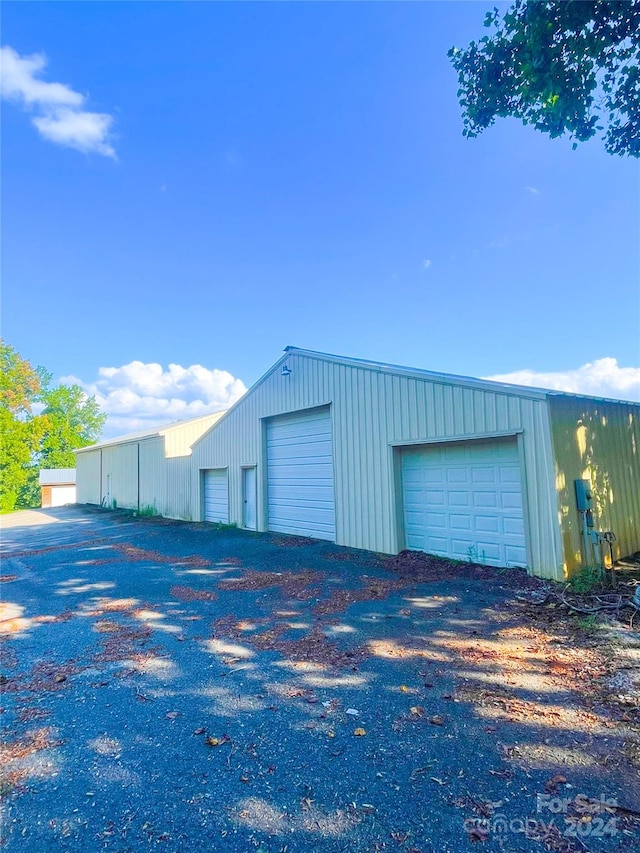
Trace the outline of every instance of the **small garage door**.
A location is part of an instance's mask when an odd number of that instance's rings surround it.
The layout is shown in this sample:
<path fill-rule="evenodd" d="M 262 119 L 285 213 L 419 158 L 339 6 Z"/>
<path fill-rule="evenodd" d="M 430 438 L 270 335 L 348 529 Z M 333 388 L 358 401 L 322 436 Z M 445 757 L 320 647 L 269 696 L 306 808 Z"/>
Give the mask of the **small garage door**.
<path fill-rule="evenodd" d="M 204 521 L 223 523 L 227 524 L 229 520 L 228 495 L 228 478 L 226 469 L 212 469 L 203 471 L 204 479 Z"/>
<path fill-rule="evenodd" d="M 267 423 L 266 433 L 267 447 L 269 529 L 273 531 L 307 536 L 335 541 L 335 517 L 331 419 L 329 407 L 271 419 Z"/>
<path fill-rule="evenodd" d="M 67 504 L 74 504 L 76 501 L 76 485 L 68 485 L 66 486 L 51 486 L 51 507 L 56 507 L 63 506 Z"/>
<path fill-rule="evenodd" d="M 522 490 L 516 440 L 495 440 L 406 449 L 402 453 L 402 469 L 405 536 L 407 548 L 465 561 L 472 561 L 495 566 L 526 566 L 526 550 Z"/>

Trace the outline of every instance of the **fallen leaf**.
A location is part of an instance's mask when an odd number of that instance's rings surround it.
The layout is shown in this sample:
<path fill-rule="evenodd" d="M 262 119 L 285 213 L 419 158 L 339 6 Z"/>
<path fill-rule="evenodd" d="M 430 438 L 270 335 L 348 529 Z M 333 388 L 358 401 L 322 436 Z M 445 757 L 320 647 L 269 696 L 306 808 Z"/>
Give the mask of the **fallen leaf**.
<path fill-rule="evenodd" d="M 212 736 L 208 736 L 205 740 L 205 743 L 210 746 L 215 747 L 227 743 L 230 739 L 228 735 L 225 735 L 221 738 L 216 737 Z"/>
<path fill-rule="evenodd" d="M 545 783 L 545 791 L 549 793 L 554 793 L 557 791 L 558 785 L 562 784 L 566 784 L 567 780 L 564 776 L 560 775 L 556 775 L 551 778 Z"/>
<path fill-rule="evenodd" d="M 475 825 L 467 829 L 470 842 L 483 842 L 487 840 L 489 834 L 487 829 L 484 828 L 477 825 Z"/>
<path fill-rule="evenodd" d="M 435 715 L 430 718 L 429 719 L 429 723 L 433 724 L 434 725 L 441 726 L 444 724 L 444 720 L 442 716 L 438 715 Z"/>
<path fill-rule="evenodd" d="M 354 731 L 354 735 L 357 736 L 362 736 L 366 735 L 366 731 L 362 728 L 356 728 Z"/>
<path fill-rule="evenodd" d="M 404 693 L 408 693 L 409 692 L 409 688 L 405 685 L 401 685 L 399 689 L 400 689 L 400 691 Z"/>
<path fill-rule="evenodd" d="M 165 718 L 170 719 L 175 719 L 179 716 L 179 712 L 175 711 L 171 711 L 173 712 L 168 712 L 165 714 Z"/>
<path fill-rule="evenodd" d="M 424 717 L 425 713 L 424 707 L 420 706 L 410 706 L 410 712 L 413 716 L 418 717 Z"/>

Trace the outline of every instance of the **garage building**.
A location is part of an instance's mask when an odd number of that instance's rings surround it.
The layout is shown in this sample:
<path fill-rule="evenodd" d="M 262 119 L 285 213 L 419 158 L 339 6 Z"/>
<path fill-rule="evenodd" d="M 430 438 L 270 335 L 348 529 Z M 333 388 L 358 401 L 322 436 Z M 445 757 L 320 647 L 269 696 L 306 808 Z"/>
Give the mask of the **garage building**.
<path fill-rule="evenodd" d="M 41 508 L 49 508 L 62 506 L 76 503 L 76 468 L 59 468 L 57 469 L 41 469 L 39 473 L 39 484 L 41 492 Z"/>
<path fill-rule="evenodd" d="M 537 575 L 561 580 L 584 561 L 581 518 L 576 505 L 574 480 L 588 479 L 592 493 L 595 528 L 615 532 L 614 555 L 620 557 L 640 549 L 640 405 L 579 396 L 341 357 L 288 347 L 282 357 L 216 424 L 193 443 L 190 518 L 235 523 L 238 527 L 312 537 L 383 553 L 396 553 L 405 548 L 498 566 L 524 566 Z"/>
<path fill-rule="evenodd" d="M 203 435 L 224 413 L 220 412 L 193 419 L 180 421 L 148 431 L 133 433 L 99 443 L 76 451 L 77 482 L 77 502 L 81 504 L 96 504 L 110 509 L 121 508 L 132 509 L 147 515 L 160 515 L 170 518 L 192 520 L 192 476 L 200 477 L 191 464 L 191 444 Z"/>

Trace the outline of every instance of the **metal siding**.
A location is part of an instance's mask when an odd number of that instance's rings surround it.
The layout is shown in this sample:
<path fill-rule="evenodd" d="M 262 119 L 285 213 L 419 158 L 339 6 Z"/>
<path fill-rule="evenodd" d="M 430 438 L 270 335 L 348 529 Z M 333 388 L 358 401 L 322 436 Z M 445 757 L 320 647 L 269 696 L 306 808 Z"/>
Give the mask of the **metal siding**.
<path fill-rule="evenodd" d="M 108 487 L 108 477 L 110 477 L 110 502 L 107 508 L 116 508 L 138 509 L 138 442 L 119 446 L 110 446 L 102 449 L 102 495 L 104 499 L 107 495 Z"/>
<path fill-rule="evenodd" d="M 293 352 L 285 360 L 293 372 L 287 377 L 281 376 L 279 366 L 250 391 L 235 408 L 193 447 L 193 469 L 229 466 L 230 521 L 242 524 L 241 467 L 258 463 L 258 530 L 267 530 L 265 471 L 261 442 L 261 419 L 302 409 L 332 404 L 337 543 L 387 553 L 396 553 L 400 545 L 396 521 L 396 501 L 400 501 L 390 463 L 392 445 L 443 438 L 468 438 L 478 433 L 523 431 L 521 442 L 527 470 L 522 482 L 529 511 L 527 526 L 532 568 L 541 576 L 558 577 L 560 560 L 556 532 L 558 520 L 546 399 L 466 386 L 455 387 L 435 379 L 407 376 Z M 199 518 L 199 490 L 192 482 L 191 503 L 193 518 Z"/>
<path fill-rule="evenodd" d="M 100 450 L 88 451 L 76 454 L 76 472 L 77 494 L 77 503 L 82 504 L 92 504 L 99 505 L 101 500 L 100 491 Z"/>
<path fill-rule="evenodd" d="M 39 473 L 39 485 L 43 486 L 48 485 L 71 485 L 76 483 L 76 468 L 61 468 L 59 469 L 41 469 Z"/>
<path fill-rule="evenodd" d="M 164 453 L 166 458 L 189 456 L 191 452 L 191 445 L 197 440 L 219 420 L 224 413 L 219 412 L 209 416 L 187 421 L 168 428 L 162 431 L 164 438 Z"/>
<path fill-rule="evenodd" d="M 164 456 L 164 441 L 161 436 L 151 439 L 139 442 L 140 466 L 140 510 L 145 511 L 152 510 L 159 515 L 168 516 L 172 514 L 168 512 L 165 467 L 168 461 Z"/>
<path fill-rule="evenodd" d="M 570 573 L 582 564 L 582 540 L 574 490 L 574 479 L 590 479 L 594 498 L 594 517 L 596 530 L 613 530 L 617 538 L 614 550 L 616 559 L 640 550 L 640 405 L 636 404 L 550 394 L 549 400 L 558 500 L 558 511 L 564 549 L 565 572 Z"/>

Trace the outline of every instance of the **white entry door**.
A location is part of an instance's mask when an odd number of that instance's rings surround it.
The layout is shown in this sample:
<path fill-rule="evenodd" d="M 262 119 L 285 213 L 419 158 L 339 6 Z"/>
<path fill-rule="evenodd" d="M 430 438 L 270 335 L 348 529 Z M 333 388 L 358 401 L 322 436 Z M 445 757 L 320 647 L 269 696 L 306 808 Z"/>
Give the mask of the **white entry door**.
<path fill-rule="evenodd" d="M 331 420 L 330 409 L 326 407 L 308 411 L 304 411 L 270 419 L 266 427 L 269 530 L 335 541 L 335 512 Z"/>
<path fill-rule="evenodd" d="M 204 489 L 204 521 L 223 523 L 227 524 L 229 520 L 228 491 L 228 478 L 226 469 L 212 469 L 203 471 Z"/>
<path fill-rule="evenodd" d="M 243 508 L 243 528 L 251 530 L 256 530 L 257 524 L 256 501 L 257 497 L 256 480 L 256 467 L 242 468 Z"/>
<path fill-rule="evenodd" d="M 519 457 L 515 440 L 496 440 L 406 448 L 402 453 L 403 500 L 406 547 L 445 557 L 497 566 L 527 566 L 525 529 Z"/>

